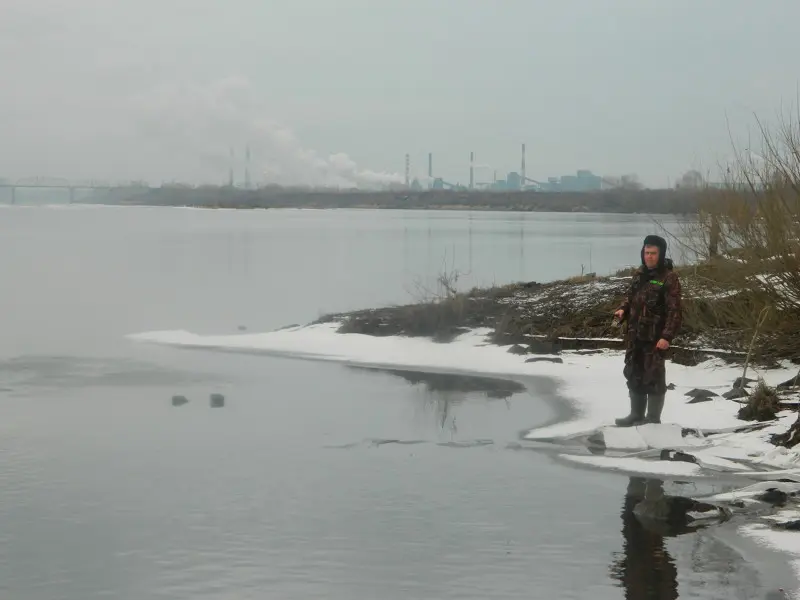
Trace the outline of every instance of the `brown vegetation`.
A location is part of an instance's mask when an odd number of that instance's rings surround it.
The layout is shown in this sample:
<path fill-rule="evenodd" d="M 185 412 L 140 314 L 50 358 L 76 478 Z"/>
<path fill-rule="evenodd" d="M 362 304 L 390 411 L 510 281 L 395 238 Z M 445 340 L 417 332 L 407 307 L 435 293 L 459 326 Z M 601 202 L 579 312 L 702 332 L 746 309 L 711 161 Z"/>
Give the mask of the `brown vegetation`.
<path fill-rule="evenodd" d="M 690 312 L 688 320 L 701 329 L 730 331 L 728 346 L 740 344 L 742 339 L 759 329 L 754 346 L 754 357 L 792 358 L 800 356 L 800 126 L 791 122 L 781 126 L 775 136 L 762 127 L 763 148 L 758 159 L 752 156 L 739 160 L 738 169 L 730 174 L 727 189 L 708 196 L 702 201 L 696 219 L 686 227 L 683 244 L 699 258 L 700 266 L 695 268 L 695 276 L 712 300 L 692 302 L 687 308 Z"/>
<path fill-rule="evenodd" d="M 115 196 L 99 195 L 93 201 L 137 205 L 170 206 L 187 206 L 211 208 L 324 208 L 443 209 L 623 213 L 670 214 L 694 214 L 702 198 L 702 191 L 665 189 L 643 190 L 616 189 L 593 192 L 482 191 L 427 190 L 419 192 L 411 191 L 308 190 L 272 186 L 251 190 L 244 190 L 227 186 L 166 186 L 143 191 L 138 189 L 121 198 L 118 192 Z"/>
<path fill-rule="evenodd" d="M 497 319 L 506 311 L 501 301 L 513 295 L 518 286 L 510 285 L 483 290 L 477 288 L 465 293 L 451 292 L 413 304 L 358 311 L 350 313 L 325 315 L 318 322 L 342 321 L 340 333 L 361 333 L 378 336 L 405 335 L 415 337 L 430 337 L 437 341 L 448 342 L 461 333 L 473 328 L 494 327 Z"/>
<path fill-rule="evenodd" d="M 738 418 L 744 420 L 755 420 L 761 422 L 775 419 L 777 414 L 781 409 L 779 402 L 779 397 L 776 390 L 767 385 L 763 379 L 759 379 L 756 387 L 747 399 L 747 403 L 742 406 L 738 412 Z"/>
<path fill-rule="evenodd" d="M 381 336 L 398 335 L 429 337 L 445 342 L 470 329 L 485 328 L 490 329 L 492 342 L 500 344 L 520 344 L 534 351 L 536 347 L 558 348 L 621 347 L 622 330 L 612 324 L 613 311 L 619 306 L 630 281 L 630 275 L 605 277 L 578 277 L 547 283 L 528 282 L 462 292 L 443 286 L 444 291 L 412 304 L 326 315 L 319 322 L 341 322 L 340 332 Z M 746 348 L 753 338 L 752 333 L 727 316 L 732 312 L 729 298 L 710 296 L 702 286 L 713 270 L 709 267 L 684 266 L 676 268 L 684 287 L 684 324 L 669 353 L 676 362 L 694 364 L 712 355 L 726 355 L 722 352 L 711 352 L 708 348 L 740 352 L 727 358 L 737 363 L 744 360 Z M 780 345 L 775 347 L 754 344 L 753 362 L 761 364 L 786 356 Z M 594 338 L 595 342 L 577 341 L 573 338 Z M 708 327 L 712 321 L 718 327 Z"/>
<path fill-rule="evenodd" d="M 469 329 L 486 328 L 492 331 L 491 341 L 500 344 L 521 344 L 529 348 L 543 340 L 550 342 L 557 341 L 560 347 L 621 347 L 622 330 L 612 325 L 612 316 L 624 296 L 631 279 L 631 269 L 623 269 L 619 275 L 607 277 L 585 275 L 547 283 L 529 282 L 460 292 L 455 289 L 456 274 L 440 277 L 440 291 L 419 299 L 416 303 L 323 316 L 320 322 L 341 321 L 341 333 L 359 333 L 378 336 L 399 335 L 430 337 L 438 341 L 448 341 Z M 756 293 L 748 290 L 722 294 L 720 283 L 728 276 L 729 260 L 709 260 L 704 263 L 674 267 L 682 282 L 684 316 L 682 329 L 669 353 L 676 362 L 694 364 L 712 355 L 721 355 L 734 362 L 743 362 L 752 343 L 751 360 L 753 364 L 772 364 L 778 359 L 800 360 L 794 338 L 784 339 L 775 325 L 768 326 L 769 319 L 765 317 L 757 336 L 754 332 L 764 305 Z M 792 332 L 800 323 L 779 323 L 779 327 Z M 596 343 L 578 342 L 570 338 L 596 338 Z"/>

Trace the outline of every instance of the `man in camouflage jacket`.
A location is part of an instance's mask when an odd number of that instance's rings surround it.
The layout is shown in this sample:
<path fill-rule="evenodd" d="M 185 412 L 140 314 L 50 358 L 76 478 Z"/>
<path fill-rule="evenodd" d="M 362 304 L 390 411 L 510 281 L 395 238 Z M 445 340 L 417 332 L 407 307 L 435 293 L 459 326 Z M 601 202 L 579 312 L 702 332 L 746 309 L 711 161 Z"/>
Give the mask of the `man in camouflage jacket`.
<path fill-rule="evenodd" d="M 659 423 L 666 393 L 665 354 L 682 323 L 682 307 L 681 286 L 678 276 L 672 269 L 672 261 L 666 258 L 666 240 L 660 236 L 649 235 L 645 238 L 641 254 L 642 265 L 635 274 L 623 302 L 615 314 L 615 318 L 627 323 L 625 335 L 626 351 L 623 373 L 626 379 L 630 398 L 630 415 L 616 420 L 617 426 L 630 426 L 645 423 Z"/>

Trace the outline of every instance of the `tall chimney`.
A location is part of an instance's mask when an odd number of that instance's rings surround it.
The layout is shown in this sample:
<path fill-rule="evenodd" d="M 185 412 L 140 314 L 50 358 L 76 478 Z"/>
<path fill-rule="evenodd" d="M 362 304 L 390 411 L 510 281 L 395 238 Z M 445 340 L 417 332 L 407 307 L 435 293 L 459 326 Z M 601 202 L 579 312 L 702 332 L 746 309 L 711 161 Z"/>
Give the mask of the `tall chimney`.
<path fill-rule="evenodd" d="M 245 182 L 245 189 L 249 190 L 251 186 L 250 183 L 250 149 L 248 144 L 245 149 L 245 161 L 246 159 L 245 166 L 244 174 Z"/>
<path fill-rule="evenodd" d="M 229 178 L 229 186 L 232 187 L 234 186 L 234 164 L 235 160 L 234 153 L 234 149 L 232 146 L 230 149 Z"/>
<path fill-rule="evenodd" d="M 405 186 L 408 188 L 410 185 L 410 158 L 409 154 L 405 154 Z"/>
<path fill-rule="evenodd" d="M 433 188 L 433 180 L 432 157 L 432 153 L 429 153 L 428 158 L 428 170 L 429 184 L 429 188 Z"/>
<path fill-rule="evenodd" d="M 523 189 L 527 183 L 526 176 L 525 150 L 525 143 L 522 143 L 521 148 L 521 185 Z"/>
<path fill-rule="evenodd" d="M 472 189 L 474 188 L 474 152 L 470 152 L 470 159 L 469 182 L 469 188 Z"/>

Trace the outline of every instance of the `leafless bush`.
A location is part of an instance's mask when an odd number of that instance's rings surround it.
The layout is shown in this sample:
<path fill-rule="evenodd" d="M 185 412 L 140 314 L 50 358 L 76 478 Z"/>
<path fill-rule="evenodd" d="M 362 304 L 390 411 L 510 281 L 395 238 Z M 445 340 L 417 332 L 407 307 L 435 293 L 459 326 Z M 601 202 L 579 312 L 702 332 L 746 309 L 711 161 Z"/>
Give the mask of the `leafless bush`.
<path fill-rule="evenodd" d="M 761 334 L 753 355 L 764 356 L 800 357 L 800 120 L 790 119 L 783 121 L 774 133 L 758 122 L 763 149 L 757 153 L 748 148 L 746 155 L 736 154 L 736 166 L 728 171 L 723 189 L 708 189 L 696 217 L 684 225 L 683 242 L 699 259 L 691 282 L 710 300 L 704 303 L 702 298 L 690 303 L 691 320 L 701 327 L 727 328 L 744 334 L 754 331 L 760 315 L 767 306 L 773 308 L 761 326 Z"/>
<path fill-rule="evenodd" d="M 445 255 L 439 274 L 435 277 L 436 289 L 432 289 L 419 278 L 416 279 L 413 290 L 405 289 L 414 299 L 418 303 L 436 303 L 451 300 L 463 294 L 458 287 L 459 281 L 467 275 L 453 266 L 448 266 L 447 261 L 447 257 Z"/>

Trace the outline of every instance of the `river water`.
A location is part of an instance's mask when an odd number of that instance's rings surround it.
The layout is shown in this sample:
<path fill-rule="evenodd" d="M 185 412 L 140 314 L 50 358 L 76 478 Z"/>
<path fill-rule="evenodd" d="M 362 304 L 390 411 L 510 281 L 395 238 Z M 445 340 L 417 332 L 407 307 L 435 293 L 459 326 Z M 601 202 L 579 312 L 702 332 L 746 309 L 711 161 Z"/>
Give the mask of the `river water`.
<path fill-rule="evenodd" d="M 312 320 L 325 312 L 412 301 L 434 291 L 440 271 L 459 272 L 459 287 L 521 280 L 546 280 L 591 270 L 604 274 L 636 262 L 642 237 L 655 229 L 649 216 L 618 215 L 360 211 L 221 211 L 132 207 L 16 207 L 0 207 L 0 311 L 3 316 L 0 358 L 0 598 L 47 600 L 139 599 L 584 598 L 754 598 L 770 585 L 756 563 L 708 530 L 670 538 L 645 529 L 630 514 L 625 492 L 638 484 L 625 476 L 566 467 L 542 453 L 515 448 L 519 432 L 560 416 L 548 380 L 509 382 L 358 369 L 335 364 L 136 345 L 125 334 L 158 329 L 185 329 L 200 333 L 263 331 Z M 225 395 L 225 408 L 209 407 L 212 392 Z M 169 399 L 184 394 L 191 402 L 176 409 Z"/>

